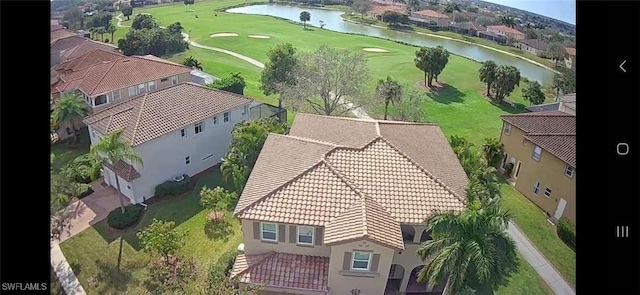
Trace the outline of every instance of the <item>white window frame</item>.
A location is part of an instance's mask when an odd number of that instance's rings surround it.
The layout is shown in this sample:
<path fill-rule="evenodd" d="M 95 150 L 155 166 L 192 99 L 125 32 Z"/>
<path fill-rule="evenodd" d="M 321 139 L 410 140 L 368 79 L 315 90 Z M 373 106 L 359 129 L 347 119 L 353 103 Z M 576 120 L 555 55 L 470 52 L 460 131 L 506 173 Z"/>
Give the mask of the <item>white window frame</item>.
<path fill-rule="evenodd" d="M 195 124 L 194 125 L 194 134 L 196 135 L 204 132 L 204 122 L 199 122 Z"/>
<path fill-rule="evenodd" d="M 185 157 L 185 165 L 189 165 L 190 163 L 190 156 L 186 156 L 188 157 Z"/>
<path fill-rule="evenodd" d="M 133 85 L 135 86 L 132 86 L 128 88 L 128 92 L 130 97 L 133 96 L 137 95 L 138 94 L 137 91 L 137 85 Z"/>
<path fill-rule="evenodd" d="M 572 166 L 568 165 L 565 168 L 565 176 L 570 177 L 568 178 L 573 178 L 575 171 L 575 170 Z"/>
<path fill-rule="evenodd" d="M 187 134 L 187 130 L 184 128 L 180 130 L 180 135 L 182 138 L 186 138 Z"/>
<path fill-rule="evenodd" d="M 140 84 L 136 86 L 137 88 L 138 94 L 143 94 L 147 92 L 147 84 L 145 83 L 141 83 L 143 84 Z"/>
<path fill-rule="evenodd" d="M 372 255 L 373 256 L 371 252 L 364 252 L 354 251 L 353 254 L 351 264 L 351 270 L 362 271 L 369 271 L 371 266 L 372 259 Z M 366 261 L 367 263 L 367 267 L 365 268 L 358 268 L 354 267 L 354 265 L 356 261 L 360 262 L 364 262 L 366 260 L 361 259 L 356 259 L 356 255 L 358 254 L 364 254 L 368 255 L 368 259 Z"/>
<path fill-rule="evenodd" d="M 156 90 L 157 90 L 157 86 L 158 86 L 156 82 L 157 81 L 151 81 L 147 83 L 147 88 L 149 92 Z M 153 84 L 153 88 L 152 90 L 152 86 Z"/>
<path fill-rule="evenodd" d="M 218 123 L 218 118 L 219 117 L 215 116 L 213 118 L 213 125 L 218 125 L 219 121 Z"/>
<path fill-rule="evenodd" d="M 511 129 L 512 125 L 511 127 L 511 124 L 505 122 L 504 132 L 506 135 L 510 135 Z"/>
<path fill-rule="evenodd" d="M 533 150 L 532 157 L 535 161 L 540 161 L 542 152 L 542 148 L 536 145 Z M 539 150 L 538 154 L 537 152 L 536 154 L 536 150 Z M 537 158 L 536 156 L 537 154 Z"/>
<path fill-rule="evenodd" d="M 314 245 L 315 237 L 315 229 L 314 227 L 306 226 L 297 226 L 297 239 L 296 243 L 298 244 L 305 245 Z M 300 241 L 300 237 L 302 236 L 307 237 L 311 236 L 311 241 L 309 242 L 304 242 Z M 304 229 L 310 229 L 311 235 L 301 234 L 302 233 Z"/>
<path fill-rule="evenodd" d="M 547 198 L 550 198 L 552 193 L 552 190 L 550 188 L 546 187 L 544 192 L 544 196 Z"/>
<path fill-rule="evenodd" d="M 260 234 L 261 240 L 265 241 L 276 242 L 278 241 L 278 234 L 279 236 L 278 230 L 278 226 L 276 223 L 272 223 L 262 222 L 261 225 L 260 230 Z M 265 232 L 271 233 L 275 233 L 275 235 L 274 239 L 268 239 L 264 237 L 265 230 L 264 227 L 266 225 L 274 225 L 275 227 L 275 231 L 272 231 L 268 230 Z"/>
<path fill-rule="evenodd" d="M 112 101 L 115 101 L 121 99 L 121 94 L 120 90 L 114 90 L 116 91 L 112 91 L 111 97 L 112 95 Z M 117 94 L 117 99 L 116 96 L 116 92 Z"/>
<path fill-rule="evenodd" d="M 534 184 L 533 189 L 533 193 L 536 195 L 538 195 L 540 190 L 540 182 L 536 181 Z"/>
<path fill-rule="evenodd" d="M 171 79 L 171 84 L 172 86 L 178 84 L 179 81 L 178 76 L 172 76 Z"/>
<path fill-rule="evenodd" d="M 228 124 L 230 121 L 230 112 L 227 112 L 223 113 L 223 124 Z"/>

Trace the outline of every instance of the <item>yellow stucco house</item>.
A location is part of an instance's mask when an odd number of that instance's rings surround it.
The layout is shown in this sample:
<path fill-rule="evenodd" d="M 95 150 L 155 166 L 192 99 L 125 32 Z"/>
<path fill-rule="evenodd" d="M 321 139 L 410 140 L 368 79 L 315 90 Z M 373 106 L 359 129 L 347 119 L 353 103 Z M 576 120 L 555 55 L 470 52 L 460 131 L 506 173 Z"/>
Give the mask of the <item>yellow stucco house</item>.
<path fill-rule="evenodd" d="M 504 144 L 505 155 L 501 164 L 501 169 L 509 174 L 515 188 L 549 215 L 551 221 L 555 222 L 562 217 L 566 217 L 575 224 L 576 198 L 576 135 L 575 114 L 558 111 L 542 111 L 529 113 L 506 115 L 502 115 L 503 125 L 500 141 Z"/>
<path fill-rule="evenodd" d="M 269 134 L 233 214 L 241 220 L 243 235 L 243 252 L 236 259 L 231 275 L 239 280 L 241 287 L 258 283 L 264 287 L 260 294 L 348 295 L 441 294 L 446 288 L 446 281 L 433 285 L 417 282 L 417 273 L 426 264 L 415 254 L 421 242 L 431 239 L 430 233 L 425 230 L 425 220 L 439 212 L 464 210 L 466 201 L 465 190 L 468 184 L 468 178 L 443 133 L 437 125 L 431 124 L 368 120 L 301 114 L 297 114 L 289 135 Z"/>

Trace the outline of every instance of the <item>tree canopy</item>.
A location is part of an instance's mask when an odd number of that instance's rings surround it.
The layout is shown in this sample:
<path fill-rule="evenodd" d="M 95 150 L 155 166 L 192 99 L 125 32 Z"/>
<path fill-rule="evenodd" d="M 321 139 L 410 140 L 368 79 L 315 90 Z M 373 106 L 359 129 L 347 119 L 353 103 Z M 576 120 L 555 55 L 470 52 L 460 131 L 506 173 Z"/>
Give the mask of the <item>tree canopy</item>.
<path fill-rule="evenodd" d="M 441 46 L 434 47 L 423 47 L 416 51 L 415 64 L 417 68 L 424 72 L 424 80 L 425 86 L 429 87 L 433 86 L 432 82 L 434 77 L 436 77 L 441 74 L 448 62 L 450 55 L 448 51 Z"/>
<path fill-rule="evenodd" d="M 176 226 L 174 221 L 166 221 L 154 219 L 152 223 L 145 229 L 137 233 L 140 244 L 142 250 L 153 255 L 158 255 L 168 260 L 169 256 L 177 253 L 177 252 L 184 244 L 184 234 L 176 230 Z"/>
<path fill-rule="evenodd" d="M 228 76 L 224 78 L 215 81 L 207 85 L 208 87 L 221 90 L 238 94 L 244 95 L 244 89 L 246 85 L 245 79 L 243 78 L 239 72 L 237 73 L 232 73 Z"/>
<path fill-rule="evenodd" d="M 397 81 L 388 76 L 387 75 L 386 80 L 380 79 L 377 84 L 376 88 L 376 92 L 378 96 L 384 100 L 384 120 L 387 120 L 388 114 L 388 110 L 389 104 L 394 104 L 400 101 L 402 97 L 403 91 L 402 87 Z"/>
<path fill-rule="evenodd" d="M 523 98 L 527 101 L 532 105 L 537 105 L 542 104 L 545 100 L 545 95 L 542 89 L 542 87 L 540 83 L 536 81 L 529 81 L 522 91 L 523 95 Z"/>
<path fill-rule="evenodd" d="M 486 96 L 491 98 L 491 88 L 497 79 L 496 75 L 496 71 L 499 66 L 493 61 L 489 60 L 481 63 L 482 65 L 479 70 L 479 75 L 480 81 L 487 85 L 487 89 Z"/>
<path fill-rule="evenodd" d="M 266 63 L 261 75 L 261 83 L 260 88 L 265 95 L 278 94 L 282 86 L 293 86 L 296 82 L 294 73 L 297 63 L 296 48 L 290 43 L 282 43 L 284 44 L 279 44 L 272 48 L 267 53 L 268 60 Z"/>
<path fill-rule="evenodd" d="M 310 13 L 307 11 L 302 11 L 299 16 L 300 21 L 303 23 L 303 27 L 306 28 L 306 24 L 309 20 L 310 22 L 311 17 Z"/>
<path fill-rule="evenodd" d="M 495 95 L 494 99 L 498 101 L 504 100 L 520 83 L 521 78 L 520 71 L 516 67 L 509 65 L 500 65 L 496 70 L 495 74 L 496 76 L 494 86 L 495 91 Z"/>
<path fill-rule="evenodd" d="M 184 39 L 181 33 L 183 28 L 179 22 L 170 25 L 165 29 L 159 27 L 153 16 L 146 14 L 138 14 L 132 22 L 131 28 L 123 39 L 118 40 L 118 46 L 124 55 L 144 55 L 151 54 L 160 57 L 185 51 L 188 47 L 188 43 Z"/>
<path fill-rule="evenodd" d="M 351 3 L 351 8 L 356 12 L 361 14 L 362 18 L 369 11 L 370 11 L 372 7 L 371 0 L 354 0 L 352 4 Z"/>

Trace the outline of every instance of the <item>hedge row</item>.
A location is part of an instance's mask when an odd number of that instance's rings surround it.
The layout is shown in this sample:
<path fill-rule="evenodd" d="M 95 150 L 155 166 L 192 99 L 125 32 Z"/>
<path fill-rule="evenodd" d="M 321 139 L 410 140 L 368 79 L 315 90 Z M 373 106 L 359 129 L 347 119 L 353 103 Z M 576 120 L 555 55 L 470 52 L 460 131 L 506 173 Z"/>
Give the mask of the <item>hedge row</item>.
<path fill-rule="evenodd" d="M 576 243 L 575 226 L 565 217 L 562 217 L 559 221 L 556 228 L 558 236 L 566 243 L 571 247 L 575 249 Z"/>
<path fill-rule="evenodd" d="M 112 227 L 118 229 L 123 229 L 128 227 L 136 223 L 139 219 L 143 211 L 143 207 L 139 205 L 132 204 L 125 207 L 124 214 L 121 208 L 117 208 L 111 212 L 109 214 L 107 218 L 107 224 Z"/>
<path fill-rule="evenodd" d="M 183 175 L 184 179 L 182 181 L 178 182 L 171 180 L 166 181 L 155 188 L 155 197 L 163 197 L 168 196 L 179 195 L 188 191 L 191 187 L 191 178 L 185 174 Z"/>

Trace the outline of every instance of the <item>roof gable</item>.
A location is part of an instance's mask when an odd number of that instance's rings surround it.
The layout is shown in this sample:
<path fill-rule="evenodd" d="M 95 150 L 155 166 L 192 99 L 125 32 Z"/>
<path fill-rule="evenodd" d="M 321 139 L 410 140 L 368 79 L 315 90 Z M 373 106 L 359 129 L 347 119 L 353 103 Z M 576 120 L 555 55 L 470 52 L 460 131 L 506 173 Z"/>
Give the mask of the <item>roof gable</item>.
<path fill-rule="evenodd" d="M 79 57 L 74 58 L 66 61 L 60 64 L 56 68 L 56 70 L 65 72 L 68 71 L 77 71 L 85 69 L 97 64 L 105 62 L 114 61 L 120 59 L 126 58 L 126 56 L 114 51 L 108 51 L 100 48 L 96 48 L 85 54 Z"/>

